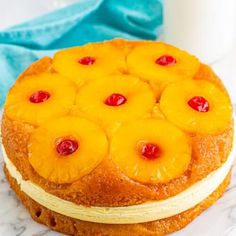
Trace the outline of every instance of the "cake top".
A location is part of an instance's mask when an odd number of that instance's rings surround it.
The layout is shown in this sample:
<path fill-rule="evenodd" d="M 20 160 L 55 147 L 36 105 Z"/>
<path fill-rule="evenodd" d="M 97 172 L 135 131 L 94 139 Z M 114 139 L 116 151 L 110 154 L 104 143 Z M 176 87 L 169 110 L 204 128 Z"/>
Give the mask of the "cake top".
<path fill-rule="evenodd" d="M 201 64 L 197 58 L 172 46 L 159 42 L 131 42 L 120 40 L 107 41 L 109 42 L 89 44 L 84 46 L 61 50 L 54 55 L 50 67 L 46 70 L 21 76 L 9 92 L 4 109 L 4 114 L 8 119 L 32 126 L 27 148 L 29 162 L 35 172 L 45 180 L 58 184 L 70 184 L 93 172 L 104 161 L 112 163 L 113 167 L 119 169 L 124 177 L 145 185 L 152 185 L 165 184 L 180 177 L 193 168 L 194 164 L 193 158 L 202 149 L 194 143 L 191 137 L 216 137 L 230 129 L 232 122 L 232 108 L 228 94 L 221 83 L 208 67 Z"/>

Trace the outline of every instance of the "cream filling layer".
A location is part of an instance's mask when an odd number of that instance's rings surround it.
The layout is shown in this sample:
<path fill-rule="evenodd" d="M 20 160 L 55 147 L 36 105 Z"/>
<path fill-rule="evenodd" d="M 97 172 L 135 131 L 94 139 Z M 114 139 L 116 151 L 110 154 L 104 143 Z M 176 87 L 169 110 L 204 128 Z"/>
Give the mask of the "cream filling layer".
<path fill-rule="evenodd" d="M 57 213 L 80 220 L 99 223 L 116 224 L 125 224 L 142 223 L 152 221 L 169 217 L 190 209 L 205 199 L 217 189 L 229 172 L 233 162 L 236 153 L 235 150 L 231 153 L 227 160 L 221 167 L 210 174 L 202 180 L 194 184 L 184 191 L 174 196 L 164 200 L 148 202 L 142 204 L 123 207 L 87 207 L 70 202 L 71 201 L 64 200 L 45 191 L 40 187 L 29 180 L 25 181 L 19 172 L 7 156 L 2 144 L 3 154 L 7 170 L 8 170 L 10 174 L 17 182 L 20 186 L 21 190 L 32 199 L 43 206 Z"/>

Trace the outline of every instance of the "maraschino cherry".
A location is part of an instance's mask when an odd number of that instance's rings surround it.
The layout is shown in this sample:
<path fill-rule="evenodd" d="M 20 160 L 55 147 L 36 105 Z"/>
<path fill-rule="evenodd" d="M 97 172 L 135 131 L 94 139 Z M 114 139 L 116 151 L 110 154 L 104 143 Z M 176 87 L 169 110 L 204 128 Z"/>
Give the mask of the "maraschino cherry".
<path fill-rule="evenodd" d="M 192 98 L 188 101 L 188 105 L 193 109 L 199 112 L 208 112 L 209 110 L 209 104 L 207 100 L 203 97 L 199 96 L 196 96 Z"/>
<path fill-rule="evenodd" d="M 39 90 L 40 91 L 37 91 L 31 95 L 29 99 L 31 103 L 41 103 L 46 101 L 50 98 L 50 94 L 48 92 Z"/>
<path fill-rule="evenodd" d="M 90 56 L 88 56 L 80 58 L 78 62 L 83 65 L 93 65 L 95 63 L 96 59 L 95 58 Z"/>
<path fill-rule="evenodd" d="M 105 104 L 111 106 L 119 106 L 125 103 L 126 103 L 127 99 L 122 95 L 117 93 L 114 93 L 112 94 L 108 97 L 107 98 L 105 101 Z"/>
<path fill-rule="evenodd" d="M 155 63 L 162 66 L 170 66 L 176 64 L 177 61 L 176 60 L 173 56 L 169 55 L 164 55 L 162 56 L 157 59 L 156 59 Z"/>
<path fill-rule="evenodd" d="M 141 153 L 145 159 L 152 160 L 153 160 L 157 159 L 160 155 L 161 152 L 159 147 L 157 145 L 150 143 L 146 143 L 148 144 L 143 145 L 141 149 Z"/>
<path fill-rule="evenodd" d="M 78 149 L 79 145 L 79 143 L 75 140 L 73 140 L 68 138 L 61 140 L 58 144 L 57 142 L 56 149 L 59 155 L 64 156 L 65 156 L 69 155 L 73 153 Z"/>

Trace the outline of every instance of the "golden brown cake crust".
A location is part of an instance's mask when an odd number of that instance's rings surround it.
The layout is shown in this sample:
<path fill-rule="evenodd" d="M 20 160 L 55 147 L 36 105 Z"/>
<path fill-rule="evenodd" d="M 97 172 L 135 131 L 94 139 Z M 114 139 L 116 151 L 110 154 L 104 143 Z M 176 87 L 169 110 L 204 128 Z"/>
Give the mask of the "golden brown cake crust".
<path fill-rule="evenodd" d="M 38 175 L 31 166 L 28 159 L 28 151 L 27 147 L 29 138 L 35 127 L 31 125 L 17 121 L 11 120 L 3 113 L 2 132 L 3 142 L 7 155 L 21 173 L 24 179 L 29 179 L 33 182 L 39 185 L 48 192 L 53 194 L 61 198 L 78 204 L 98 206 L 121 206 L 138 204 L 147 201 L 165 199 L 181 192 L 196 182 L 206 177 L 209 173 L 218 168 L 225 162 L 232 148 L 233 132 L 233 124 L 220 134 L 212 135 L 208 135 L 189 133 L 189 137 L 192 143 L 193 150 L 192 161 L 187 171 L 177 178 L 167 183 L 156 184 L 152 185 L 148 184 L 143 184 L 132 180 L 125 176 L 113 162 L 105 158 L 103 162 L 94 169 L 90 174 L 86 175 L 77 181 L 71 184 L 56 184 L 48 181 Z M 52 58 L 46 57 L 33 64 L 20 76 L 18 80 L 22 80 L 27 76 L 47 71 L 54 72 L 52 68 Z M 218 85 L 221 89 L 227 93 L 219 78 L 213 72 L 208 66 L 201 64 L 199 70 L 193 79 L 203 79 L 208 80 Z M 114 40 L 113 44 L 121 47 L 128 51 L 131 46 L 128 42 L 120 40 Z"/>
<path fill-rule="evenodd" d="M 210 196 L 200 203 L 194 207 L 184 212 L 174 216 L 167 218 L 151 222 L 146 223 L 134 224 L 123 225 L 101 224 L 86 222 L 78 220 L 68 217 L 62 215 L 54 212 L 42 206 L 33 200 L 20 190 L 20 188 L 16 181 L 10 175 L 5 167 L 5 173 L 10 184 L 12 188 L 16 193 L 18 197 L 29 211 L 33 219 L 39 223 L 46 225 L 54 230 L 71 235 L 78 236 L 149 236 L 160 236 L 168 234 L 173 232 L 179 230 L 184 227 L 196 218 L 200 214 L 222 196 L 230 182 L 230 172 L 225 179 L 221 184 Z"/>

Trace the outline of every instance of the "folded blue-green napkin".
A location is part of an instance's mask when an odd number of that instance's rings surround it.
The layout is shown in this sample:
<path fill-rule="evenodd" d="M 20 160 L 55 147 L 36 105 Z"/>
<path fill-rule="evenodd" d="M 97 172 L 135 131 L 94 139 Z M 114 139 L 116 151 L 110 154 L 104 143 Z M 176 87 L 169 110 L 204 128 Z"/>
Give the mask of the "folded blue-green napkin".
<path fill-rule="evenodd" d="M 151 0 L 147 1 L 141 0 L 80 0 L 79 3 L 70 6 L 53 12 L 36 19 L 13 27 L 4 31 L 0 31 L 0 105 L 3 104 L 7 91 L 14 82 L 18 75 L 33 62 L 43 56 L 47 55 L 51 55 L 58 49 L 78 45 L 82 45 L 89 42 L 101 41 L 119 37 L 127 39 L 155 39 L 159 33 L 162 20 L 162 0 Z"/>

